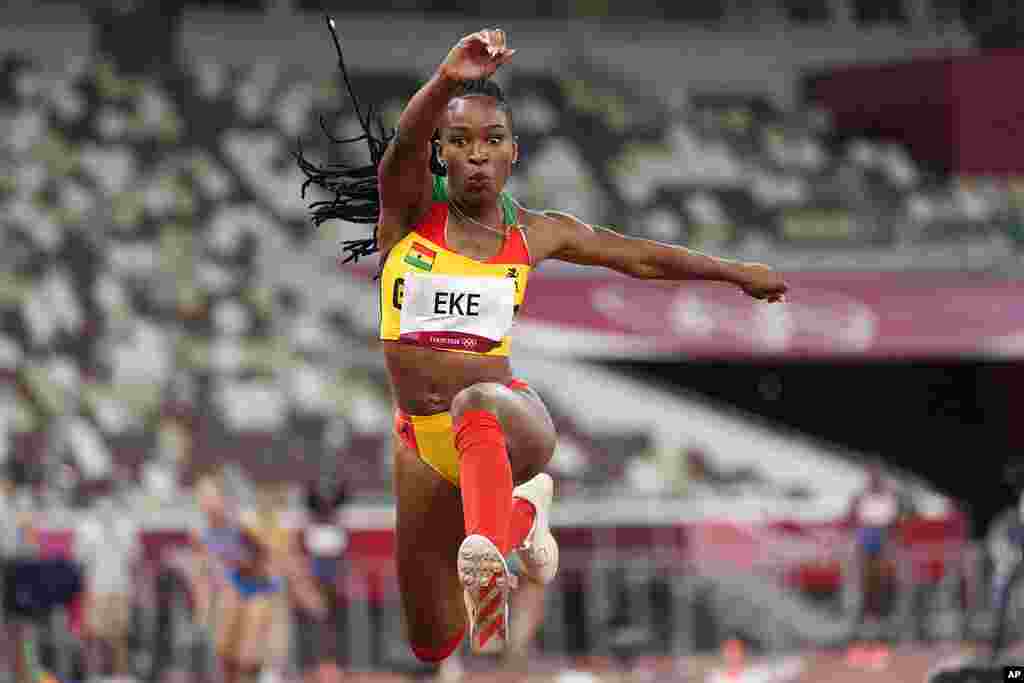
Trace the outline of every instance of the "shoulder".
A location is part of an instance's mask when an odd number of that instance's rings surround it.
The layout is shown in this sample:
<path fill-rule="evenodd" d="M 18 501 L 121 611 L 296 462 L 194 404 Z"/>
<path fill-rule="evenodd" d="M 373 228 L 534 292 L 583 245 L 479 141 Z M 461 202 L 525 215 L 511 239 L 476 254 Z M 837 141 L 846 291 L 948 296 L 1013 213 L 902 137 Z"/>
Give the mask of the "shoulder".
<path fill-rule="evenodd" d="M 553 256 L 577 239 L 583 238 L 594 233 L 594 228 L 572 214 L 553 210 L 529 210 L 520 206 L 519 217 L 530 241 L 531 249 L 537 263 Z"/>
<path fill-rule="evenodd" d="M 589 228 L 586 223 L 575 216 L 565 212 L 553 210 L 534 210 L 525 208 L 520 205 L 519 210 L 520 221 L 528 228 L 534 227 L 560 229 L 573 229 L 581 227 Z"/>
<path fill-rule="evenodd" d="M 429 188 L 425 190 L 419 201 L 406 206 L 392 207 L 386 201 L 381 204 L 377 229 L 378 241 L 381 253 L 385 253 L 419 225 L 435 219 L 439 210 L 438 205 L 446 208 L 448 195 L 447 184 L 445 178 L 430 174 Z"/>
<path fill-rule="evenodd" d="M 433 201 L 421 207 L 414 213 L 398 217 L 388 214 L 383 210 L 381 211 L 378 235 L 378 244 L 381 253 L 386 255 L 392 248 L 413 232 L 417 231 L 430 233 L 432 239 L 435 233 L 443 231 L 445 219 L 447 215 L 447 203 L 443 201 Z M 385 229 L 386 224 L 390 225 L 391 229 Z"/>

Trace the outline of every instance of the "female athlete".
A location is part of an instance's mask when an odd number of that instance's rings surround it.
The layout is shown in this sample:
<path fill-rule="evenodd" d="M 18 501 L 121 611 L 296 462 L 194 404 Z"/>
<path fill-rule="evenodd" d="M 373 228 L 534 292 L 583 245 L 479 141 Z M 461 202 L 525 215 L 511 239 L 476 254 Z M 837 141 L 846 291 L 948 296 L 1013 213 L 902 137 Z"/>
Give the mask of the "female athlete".
<path fill-rule="evenodd" d="M 193 586 L 195 591 L 198 621 L 214 629 L 216 654 L 225 683 L 236 683 L 253 680 L 270 661 L 268 657 L 269 643 L 275 640 L 273 631 L 276 601 L 283 588 L 283 582 L 271 566 L 271 549 L 259 529 L 241 521 L 233 502 L 227 499 L 220 484 L 212 478 L 204 478 L 195 486 L 206 527 L 193 533 L 192 544 L 197 563 Z"/>
<path fill-rule="evenodd" d="M 334 218 L 376 224 L 372 238 L 346 242 L 349 260 L 380 251 L 380 336 L 396 404 L 393 483 L 397 502 L 397 568 L 410 646 L 421 660 L 438 662 L 448 657 L 462 640 L 468 622 L 474 652 L 501 650 L 508 635 L 508 601 L 515 582 L 504 556 L 517 550 L 526 579 L 542 585 L 554 579 L 559 548 L 547 525 L 554 484 L 542 471 L 553 454 L 556 437 L 551 418 L 537 393 L 513 374 L 509 360 L 509 332 L 524 295 L 530 271 L 546 258 L 607 267 L 637 278 L 672 280 L 715 280 L 734 284 L 758 300 L 781 301 L 787 288 L 781 276 L 766 266 L 721 260 L 677 246 L 624 236 L 558 211 L 527 211 L 502 191 L 519 156 L 512 115 L 499 87 L 487 79 L 514 57 L 503 30 L 484 30 L 462 38 L 402 111 L 396 135 L 372 135 L 369 114 L 359 116 L 365 135 L 345 142 L 368 140 L 372 167 L 316 166 L 298 156 L 308 181 L 334 194 L 333 200 L 311 204 L 315 225 Z M 345 80 L 351 90 L 332 20 L 328 20 Z"/>

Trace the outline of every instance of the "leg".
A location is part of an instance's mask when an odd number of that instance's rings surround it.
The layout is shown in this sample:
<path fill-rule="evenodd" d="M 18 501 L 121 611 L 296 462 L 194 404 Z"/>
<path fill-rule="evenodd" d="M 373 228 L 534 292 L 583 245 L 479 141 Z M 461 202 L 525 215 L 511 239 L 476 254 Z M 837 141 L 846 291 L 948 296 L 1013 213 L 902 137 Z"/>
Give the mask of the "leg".
<path fill-rule="evenodd" d="M 480 383 L 468 387 L 459 392 L 453 399 L 450 412 L 456 425 L 472 411 L 482 411 L 491 413 L 497 418 L 505 438 L 508 459 L 510 463 L 514 483 L 519 484 L 528 481 L 544 469 L 554 453 L 556 438 L 553 422 L 538 394 L 530 387 L 513 389 L 498 383 Z"/>
<path fill-rule="evenodd" d="M 223 683 L 237 683 L 239 677 L 238 654 L 242 616 L 243 601 L 232 585 L 223 585 L 218 593 L 216 604 L 216 613 L 214 638 L 216 657 L 221 669 L 223 677 Z"/>
<path fill-rule="evenodd" d="M 213 594 L 212 579 L 204 571 L 206 562 L 197 553 L 193 553 L 191 558 L 185 565 L 188 580 L 191 589 L 194 618 L 197 624 L 208 627 L 211 623 L 211 609 Z"/>
<path fill-rule="evenodd" d="M 114 621 L 115 637 L 113 644 L 114 649 L 112 654 L 113 660 L 113 675 L 118 676 L 128 676 L 130 672 L 130 658 L 128 648 L 128 637 L 130 629 L 131 605 L 129 596 L 120 594 L 110 596 L 112 617 Z"/>
<path fill-rule="evenodd" d="M 419 659 L 435 663 L 447 658 L 461 641 L 466 625 L 466 615 L 456 563 L 457 550 L 464 537 L 462 504 L 458 490 L 422 461 L 415 452 L 396 437 L 394 449 L 394 489 L 397 502 L 396 541 L 396 556 L 398 579 L 406 628 L 412 649 Z"/>
<path fill-rule="evenodd" d="M 490 641 L 498 645 L 509 636 L 508 603 L 509 591 L 514 582 L 503 557 L 523 544 L 531 547 L 521 556 L 526 574 L 545 584 L 553 578 L 557 562 L 557 546 L 547 527 L 547 511 L 553 490 L 550 477 L 537 477 L 554 452 L 555 436 L 552 421 L 539 397 L 528 386 L 514 389 L 498 384 L 487 383 L 470 386 L 455 396 L 451 411 L 455 428 L 455 443 L 460 459 L 460 485 L 464 508 L 466 539 L 460 548 L 458 566 L 471 614 L 473 649 L 480 652 Z M 524 482 L 517 492 L 522 498 L 514 498 L 514 481 Z"/>
<path fill-rule="evenodd" d="M 342 678 L 338 665 L 336 641 L 339 637 L 337 620 L 332 608 L 332 615 L 323 621 L 314 621 L 306 615 L 296 613 L 296 619 L 305 619 L 304 632 L 300 637 L 299 649 L 301 653 L 298 659 L 304 683 L 336 683 Z M 307 638 L 306 642 L 301 642 L 301 638 Z"/>
<path fill-rule="evenodd" d="M 534 391 L 526 387 L 516 390 L 494 383 L 482 383 L 468 387 L 457 394 L 452 403 L 451 412 L 456 432 L 455 444 L 460 456 L 460 483 L 465 513 L 466 536 L 481 535 L 492 541 L 502 554 L 506 554 L 522 540 L 509 538 L 514 506 L 512 492 L 514 483 L 522 483 L 531 479 L 543 469 L 553 455 L 555 444 L 554 427 L 547 410 Z"/>
<path fill-rule="evenodd" d="M 345 637 L 341 627 L 346 615 L 342 613 L 336 594 L 337 589 L 333 582 L 325 582 L 311 579 L 309 585 L 317 594 L 317 599 L 323 610 L 318 617 L 303 607 L 301 602 L 292 612 L 292 618 L 295 630 L 295 649 L 294 660 L 306 683 L 333 683 L 340 679 L 340 640 Z"/>
<path fill-rule="evenodd" d="M 279 680 L 289 670 L 291 653 L 292 631 L 294 624 L 288 602 L 286 593 L 282 591 L 275 596 L 271 627 L 269 637 L 271 658 L 268 664 L 277 675 Z"/>
<path fill-rule="evenodd" d="M 98 676 L 103 675 L 107 672 L 104 659 L 104 640 L 102 635 L 105 631 L 99 600 L 99 596 L 87 593 L 84 604 L 84 613 L 85 631 L 84 646 L 88 670 Z"/>
<path fill-rule="evenodd" d="M 7 627 L 11 645 L 11 652 L 14 669 L 14 680 L 18 683 L 33 683 L 30 674 L 30 663 L 25 653 L 26 642 L 33 637 L 32 626 L 27 622 L 18 617 L 8 621 Z"/>
<path fill-rule="evenodd" d="M 95 665 L 100 668 L 96 669 L 112 676 L 119 676 L 123 674 L 119 669 L 120 646 L 125 642 L 127 624 L 122 622 L 119 612 L 119 596 L 112 593 L 101 593 L 93 596 L 90 602 L 92 621 L 90 631 L 94 637 L 94 649 L 93 654 Z"/>
<path fill-rule="evenodd" d="M 242 680 L 253 682 L 264 667 L 271 663 L 275 648 L 272 636 L 274 631 L 278 594 L 251 596 L 244 603 L 241 631 L 241 639 L 238 650 L 238 662 Z"/>
<path fill-rule="evenodd" d="M 319 680 L 323 683 L 336 683 L 341 680 L 342 676 L 341 668 L 346 661 L 345 656 L 348 648 L 346 627 L 347 615 L 345 607 L 339 597 L 336 582 L 328 582 L 323 588 L 329 616 L 324 624 L 319 671 Z"/>
<path fill-rule="evenodd" d="M 317 665 L 320 646 L 320 625 L 316 619 L 299 605 L 295 604 L 293 608 L 293 622 L 295 630 L 295 643 L 294 662 L 305 683 L 315 683 L 315 670 Z"/>
<path fill-rule="evenodd" d="M 514 594 L 512 605 L 513 612 L 517 615 L 509 636 L 509 656 L 524 659 L 528 656 L 531 644 L 543 621 L 544 615 L 545 586 L 531 581 L 522 581 Z"/>
<path fill-rule="evenodd" d="M 1012 599 L 1012 595 L 1018 584 L 1024 577 L 1024 563 L 1018 563 L 1014 568 L 997 594 L 995 631 L 992 638 L 991 655 L 994 660 L 998 658 L 1006 646 L 1011 626 L 1009 622 L 1011 618 L 1009 608 Z"/>

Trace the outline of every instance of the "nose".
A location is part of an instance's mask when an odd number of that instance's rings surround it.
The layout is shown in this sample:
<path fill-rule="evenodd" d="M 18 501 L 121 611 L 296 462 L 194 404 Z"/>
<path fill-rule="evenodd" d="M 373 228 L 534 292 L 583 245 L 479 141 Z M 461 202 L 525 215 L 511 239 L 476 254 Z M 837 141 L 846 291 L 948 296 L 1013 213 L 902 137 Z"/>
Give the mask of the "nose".
<path fill-rule="evenodd" d="M 468 159 L 471 163 L 480 164 L 485 163 L 488 158 L 486 147 L 484 143 L 474 143 L 471 148 Z"/>

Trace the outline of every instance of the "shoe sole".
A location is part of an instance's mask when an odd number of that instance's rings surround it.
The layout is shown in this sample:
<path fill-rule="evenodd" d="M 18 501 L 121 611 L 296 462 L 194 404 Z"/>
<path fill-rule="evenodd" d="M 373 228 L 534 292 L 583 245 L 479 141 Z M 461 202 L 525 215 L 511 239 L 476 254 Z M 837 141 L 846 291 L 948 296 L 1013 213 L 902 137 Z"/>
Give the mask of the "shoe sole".
<path fill-rule="evenodd" d="M 486 537 L 473 535 L 465 540 L 459 550 L 458 567 L 459 578 L 464 588 L 471 621 L 471 646 L 474 653 L 485 654 L 503 652 L 509 631 L 509 596 L 515 584 L 515 580 L 499 550 Z"/>

